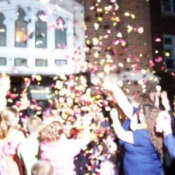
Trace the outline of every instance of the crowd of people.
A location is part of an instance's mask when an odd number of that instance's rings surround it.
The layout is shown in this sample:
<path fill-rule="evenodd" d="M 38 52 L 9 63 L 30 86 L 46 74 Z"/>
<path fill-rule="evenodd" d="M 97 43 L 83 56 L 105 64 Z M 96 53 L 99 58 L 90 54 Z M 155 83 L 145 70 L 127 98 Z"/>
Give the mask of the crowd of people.
<path fill-rule="evenodd" d="M 56 92 L 48 106 L 43 109 L 42 113 L 37 111 L 29 115 L 26 114 L 26 109 L 31 108 L 31 102 L 23 92 L 19 102 L 10 106 L 8 105 L 1 106 L 0 121 L 0 175 L 136 175 L 148 174 L 151 175 L 169 175 L 175 171 L 170 170 L 175 154 L 175 139 L 173 134 L 174 120 L 173 112 L 166 91 L 145 91 L 134 97 L 131 101 L 121 88 L 111 78 L 106 78 L 104 82 L 100 85 L 94 85 L 88 88 L 85 84 L 84 79 L 80 81 L 78 85 L 73 84 L 73 78 L 63 83 L 60 80 L 56 85 Z M 167 166 L 167 154 L 169 157 L 169 166 Z"/>

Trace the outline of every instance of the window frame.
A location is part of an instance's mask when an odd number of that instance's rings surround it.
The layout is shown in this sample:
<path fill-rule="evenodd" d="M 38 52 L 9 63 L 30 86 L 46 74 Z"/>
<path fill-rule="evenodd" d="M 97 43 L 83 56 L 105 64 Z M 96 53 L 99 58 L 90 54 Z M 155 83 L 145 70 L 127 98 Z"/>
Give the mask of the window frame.
<path fill-rule="evenodd" d="M 11 38 L 6 40 L 6 46 L 0 46 L 1 52 L 1 57 L 6 57 L 6 66 L 1 66 L 1 70 L 9 74 L 15 74 L 19 75 L 28 74 L 33 74 L 56 75 L 62 73 L 68 74 L 81 71 L 81 69 L 75 70 L 75 66 L 76 62 L 72 58 L 75 49 L 79 48 L 84 46 L 84 31 L 80 25 L 84 18 L 79 17 L 79 12 L 83 13 L 83 7 L 79 4 L 77 4 L 77 10 L 74 14 L 73 10 L 69 11 L 68 5 L 64 6 L 59 5 L 55 9 L 55 3 L 49 3 L 49 7 L 53 9 L 52 14 L 47 10 L 46 5 L 38 1 L 27 0 L 23 1 L 19 0 L 15 0 L 11 5 L 1 2 L 0 5 L 5 18 L 4 24 L 7 26 L 6 34 L 7 32 L 6 38 Z M 47 37 L 48 41 L 47 48 L 35 48 L 35 23 L 37 19 L 36 15 L 38 11 L 43 11 L 46 13 L 47 33 Z M 27 47 L 15 47 L 15 22 L 18 18 L 17 12 L 19 8 L 22 8 L 25 12 L 26 15 L 24 19 L 27 23 L 27 37 L 31 37 L 27 41 Z M 60 49 L 55 49 L 55 20 L 61 16 L 63 18 L 66 24 L 67 45 L 66 48 Z M 47 57 L 48 61 L 48 65 L 47 69 L 40 68 L 35 66 L 35 58 L 44 58 Z M 15 66 L 15 58 L 22 58 L 27 58 L 27 63 L 23 66 Z M 76 27 L 76 32 L 82 31 L 82 35 L 74 42 L 74 20 L 78 20 Z M 56 65 L 54 59 L 59 58 L 67 60 L 65 63 L 63 60 L 63 65 Z M 82 49 L 82 61 L 86 60 L 85 59 L 85 53 Z"/>
<path fill-rule="evenodd" d="M 60 16 L 58 16 L 58 18 L 56 20 L 55 34 L 54 38 L 55 36 L 55 49 L 66 49 L 67 47 L 67 43 L 68 45 L 67 41 L 68 37 L 67 32 L 67 28 L 66 19 L 64 17 Z M 64 35 L 65 36 L 64 40 L 65 44 L 64 42 L 65 46 L 63 47 L 64 46 L 58 47 L 58 42 L 57 42 L 59 38 L 59 34 L 61 34 L 61 36 Z M 58 22 L 57 21 L 61 19 L 63 22 L 64 30 L 62 31 L 61 29 L 57 28 L 58 24 Z"/>
<path fill-rule="evenodd" d="M 5 64 L 0 64 L 0 66 L 6 66 L 7 64 L 7 58 L 6 57 L 2 57 L 1 55 L 0 59 L 0 63 L 1 63 L 1 59 L 2 61 L 3 59 Z"/>
<path fill-rule="evenodd" d="M 4 24 L 5 19 L 5 15 L 2 13 L 0 13 L 0 17 L 2 21 L 0 21 L 0 29 L 4 29 L 6 31 L 2 32 L 4 31 L 0 31 L 0 36 L 1 36 L 2 33 L 2 35 L 4 41 L 2 45 L 0 41 L 0 47 L 6 46 L 7 40 L 7 28 L 6 24 Z M 2 42 L 1 37 L 0 38 L 0 39 Z"/>
<path fill-rule="evenodd" d="M 175 2 L 172 2 L 175 0 L 169 0 L 169 4 L 170 10 L 171 11 L 165 10 L 165 6 L 163 0 L 161 0 L 161 10 L 163 14 L 167 15 L 171 15 L 175 16 Z"/>
<path fill-rule="evenodd" d="M 38 68 L 47 68 L 48 66 L 48 59 L 40 58 L 35 58 L 35 67 Z M 38 62 L 42 63 L 42 65 L 37 65 L 37 61 L 40 61 Z M 44 63 L 45 64 L 43 64 L 43 63 Z"/>
<path fill-rule="evenodd" d="M 55 59 L 55 63 L 56 67 L 60 67 L 64 66 L 68 64 L 68 61 L 65 59 Z"/>
<path fill-rule="evenodd" d="M 15 57 L 14 60 L 14 66 L 17 67 L 28 67 L 28 59 L 26 58 L 19 57 Z M 23 65 L 18 65 L 17 62 L 19 61 L 25 61 L 26 65 L 25 65 L 21 64 Z"/>
<path fill-rule="evenodd" d="M 35 27 L 34 25 L 35 29 L 35 44 L 34 42 L 35 48 L 39 49 L 43 49 L 48 47 L 48 38 L 47 40 L 48 35 L 47 24 L 48 26 L 47 22 L 41 20 L 40 15 L 47 15 L 44 10 L 39 10 L 36 15 L 37 20 L 35 22 Z M 41 28 L 40 27 L 42 33 L 43 29 L 44 29 L 44 35 L 45 35 L 41 41 L 43 41 L 45 42 L 40 45 L 42 46 L 38 45 L 37 47 L 37 32 L 36 32 L 39 28 L 40 26 Z M 43 28 L 44 25 L 45 28 Z"/>
<path fill-rule="evenodd" d="M 164 54 L 164 58 L 166 69 L 169 71 L 175 71 L 175 48 L 174 50 L 175 46 L 175 35 L 171 35 L 165 34 L 163 36 L 163 40 Z M 169 61 L 173 61 L 173 63 L 172 68 L 171 68 L 167 66 L 168 64 L 167 62 Z M 167 51 L 165 50 L 169 50 L 171 51 L 170 53 L 170 57 L 166 57 L 165 52 Z M 165 39 L 171 39 L 172 43 L 168 44 L 165 43 Z"/>
<path fill-rule="evenodd" d="M 15 27 L 14 32 L 14 46 L 16 47 L 23 48 L 27 48 L 28 46 L 28 41 L 27 37 L 28 27 L 27 21 L 25 20 L 26 14 L 25 10 L 21 7 L 17 9 L 16 13 L 19 13 L 19 15 L 15 21 L 14 22 Z M 17 42 L 16 39 L 17 35 L 17 31 L 21 32 L 21 34 L 22 34 L 24 38 L 23 37 L 24 41 L 22 42 Z M 23 16 L 20 16 L 20 10 L 21 12 Z M 24 31 L 21 26 L 21 24 L 24 27 Z M 19 25 L 18 27 L 20 28 L 17 28 L 17 23 Z M 20 24 L 20 22 L 21 22 L 23 23 Z M 22 19 L 22 20 L 20 19 L 21 17 Z"/>

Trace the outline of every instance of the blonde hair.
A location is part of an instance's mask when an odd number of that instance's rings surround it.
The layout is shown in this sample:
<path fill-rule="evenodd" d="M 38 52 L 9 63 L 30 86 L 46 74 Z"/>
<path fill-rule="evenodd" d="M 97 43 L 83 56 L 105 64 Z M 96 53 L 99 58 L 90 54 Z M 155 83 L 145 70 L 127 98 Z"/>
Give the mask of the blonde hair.
<path fill-rule="evenodd" d="M 16 108 L 12 107 L 8 107 L 6 108 L 1 112 L 0 117 L 0 139 L 5 138 L 7 135 L 8 131 L 11 126 L 13 126 L 14 119 L 17 118 L 18 118 L 18 112 Z"/>
<path fill-rule="evenodd" d="M 42 141 L 51 142 L 53 142 L 59 140 L 60 136 L 63 132 L 63 128 L 61 123 L 57 121 L 53 121 L 52 123 L 44 127 L 40 132 L 40 136 Z"/>

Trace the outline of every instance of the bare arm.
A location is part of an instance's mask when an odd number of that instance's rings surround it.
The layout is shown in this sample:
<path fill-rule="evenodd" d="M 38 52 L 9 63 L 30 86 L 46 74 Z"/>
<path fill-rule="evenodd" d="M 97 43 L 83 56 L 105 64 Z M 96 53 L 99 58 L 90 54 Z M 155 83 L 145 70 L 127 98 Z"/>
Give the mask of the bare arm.
<path fill-rule="evenodd" d="M 130 125 L 131 130 L 136 130 L 138 125 L 138 119 L 137 114 L 134 114 L 131 120 Z"/>
<path fill-rule="evenodd" d="M 157 108 L 159 108 L 160 102 L 159 98 L 160 96 L 160 92 L 156 92 L 152 91 L 154 92 L 150 92 L 149 96 L 150 95 L 151 102 L 152 101 Z"/>
<path fill-rule="evenodd" d="M 133 134 L 131 131 L 127 131 L 122 128 L 124 127 L 122 127 L 120 122 L 118 118 L 118 114 L 117 110 L 113 108 L 110 112 L 111 117 L 113 122 L 113 126 L 115 133 L 119 139 L 123 140 L 124 141 L 132 144 L 134 143 Z"/>
<path fill-rule="evenodd" d="M 166 111 L 170 111 L 171 109 L 169 101 L 167 94 L 167 92 L 166 91 L 162 91 L 161 94 L 162 105 L 163 105 Z"/>
<path fill-rule="evenodd" d="M 130 119 L 131 119 L 133 112 L 133 107 L 129 100 L 128 99 L 126 95 L 122 90 L 117 84 L 118 83 L 114 83 L 110 78 L 106 78 L 104 81 L 103 87 L 106 89 L 111 90 L 115 99 L 119 106 L 123 111 L 126 116 Z"/>

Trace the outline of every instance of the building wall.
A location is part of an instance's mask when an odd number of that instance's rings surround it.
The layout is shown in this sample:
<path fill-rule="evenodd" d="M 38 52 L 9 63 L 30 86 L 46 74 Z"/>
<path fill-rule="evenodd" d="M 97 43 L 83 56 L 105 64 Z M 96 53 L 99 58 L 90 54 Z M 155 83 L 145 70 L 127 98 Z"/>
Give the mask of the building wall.
<path fill-rule="evenodd" d="M 98 4 L 96 0 L 83 1 L 79 1 L 84 4 L 85 10 L 85 20 L 87 28 L 86 33 L 86 41 L 89 40 L 91 41 L 90 50 L 87 55 L 87 58 L 96 63 L 101 61 L 102 58 L 106 60 L 106 55 L 109 53 L 117 64 L 121 61 L 125 64 L 123 69 L 130 69 L 130 66 L 134 63 L 138 64 L 138 68 L 143 67 L 145 68 L 148 67 L 149 60 L 152 59 L 152 48 L 151 37 L 150 22 L 149 3 L 144 0 L 135 0 L 131 1 L 127 0 L 124 1 L 118 0 L 119 9 L 115 10 L 115 5 L 106 1 L 102 1 Z M 98 45 L 101 48 L 99 57 L 95 60 L 93 53 L 96 51 L 93 46 L 92 42 L 93 38 L 98 38 L 102 43 Z M 125 47 L 120 47 L 120 44 L 116 45 L 112 44 L 113 41 L 117 41 L 119 39 L 115 36 L 120 32 L 123 34 L 123 38 L 127 43 Z M 104 19 L 100 23 L 97 18 L 97 10 L 91 10 L 89 9 L 95 7 L 95 3 L 97 7 L 103 8 L 102 17 Z M 108 5 L 112 5 L 114 11 L 105 14 L 103 7 L 107 7 Z M 113 17 L 118 17 L 120 21 L 116 26 L 113 26 L 113 21 L 110 19 Z M 127 31 L 128 25 L 132 26 L 133 30 L 129 34 Z M 100 26 L 98 30 L 94 29 L 94 23 L 98 23 Z M 139 34 L 138 30 L 142 28 L 143 26 L 144 32 Z M 127 12 L 131 13 L 129 17 L 123 16 Z M 135 19 L 132 19 L 131 15 L 135 15 Z M 105 53 L 105 48 L 109 47 L 107 51 Z M 127 57 L 131 58 L 127 62 Z M 103 37 L 108 36 L 107 40 Z M 101 36 L 103 39 L 100 40 Z"/>
<path fill-rule="evenodd" d="M 153 58 L 155 65 L 156 73 L 159 70 L 161 70 L 161 66 L 164 64 L 162 62 L 158 63 L 159 62 L 155 62 L 155 58 L 159 56 L 163 57 L 163 34 L 165 30 L 166 27 L 167 29 L 166 22 L 166 18 L 163 17 L 161 13 L 161 5 L 159 0 L 157 1 L 152 1 L 150 2 L 150 6 L 151 24 L 152 38 L 153 54 Z M 155 42 L 156 38 L 160 38 L 161 42 Z M 155 53 L 156 49 L 158 52 L 159 53 Z"/>
<path fill-rule="evenodd" d="M 169 98 L 172 104 L 174 99 L 175 93 L 175 81 L 174 70 L 170 71 L 166 69 L 166 65 L 164 57 L 164 47 L 163 34 L 166 34 L 175 35 L 175 16 L 171 15 L 163 14 L 161 11 L 161 1 L 159 0 L 156 1 L 152 0 L 150 2 L 151 27 L 152 39 L 153 52 L 154 68 L 156 75 L 158 75 L 160 78 L 160 83 L 162 87 L 162 89 L 167 91 L 168 93 Z M 158 42 L 155 40 L 159 39 Z"/>
<path fill-rule="evenodd" d="M 164 65 L 164 60 L 159 62 L 155 60 L 159 56 L 163 58 L 164 56 L 164 49 L 163 45 L 164 43 L 163 38 L 163 34 L 175 35 L 175 16 L 162 13 L 161 10 L 161 4 L 160 0 L 158 1 L 152 1 L 154 0 L 150 1 L 150 7 L 151 23 L 152 41 L 153 51 L 153 55 L 155 64 L 155 68 L 158 73 L 164 68 L 165 64 Z M 160 38 L 160 42 L 156 42 L 157 37 L 158 38 Z M 158 51 L 158 53 L 156 52 L 154 51 Z"/>
<path fill-rule="evenodd" d="M 91 73 L 97 73 L 101 72 L 106 73 L 114 73 L 121 74 L 120 78 L 126 81 L 129 86 L 139 80 L 144 80 L 145 82 L 151 78 L 144 75 L 152 74 L 152 70 L 150 67 L 150 63 L 152 59 L 152 47 L 151 38 L 150 23 L 149 2 L 145 0 L 131 0 L 133 1 L 125 0 L 112 1 L 106 0 L 77 0 L 78 3 L 72 0 L 66 0 L 60 1 L 56 0 L 52 0 L 51 3 L 55 3 L 62 8 L 66 8 L 69 12 L 73 14 L 74 18 L 74 25 L 76 33 L 74 33 L 75 40 L 76 42 L 76 37 L 80 38 L 80 42 L 75 44 L 76 46 L 76 53 L 73 61 L 76 61 L 75 69 L 79 71 L 84 70 L 83 66 L 84 56 L 83 52 L 81 53 L 82 50 L 86 49 L 86 59 L 89 63 Z M 83 34 L 85 29 L 85 37 L 87 47 L 85 48 L 83 43 L 82 32 Z M 141 85 L 144 87 L 143 81 Z M 134 71 L 134 74 L 130 73 Z M 146 81 L 143 79 L 146 77 Z M 127 75 L 124 73 L 127 72 Z M 79 3 L 82 5 L 81 7 Z"/>
<path fill-rule="evenodd" d="M 152 47 L 151 36 L 150 19 L 149 2 L 145 0 L 118 0 L 115 4 L 108 1 L 87 0 L 79 0 L 79 2 L 83 4 L 85 10 L 86 36 L 86 43 L 89 48 L 87 52 L 86 57 L 94 66 L 94 70 L 98 72 L 102 72 L 107 73 L 111 72 L 116 73 L 121 75 L 118 77 L 122 80 L 126 80 L 128 86 L 133 86 L 133 84 L 137 85 L 136 81 L 144 79 L 145 74 L 151 74 L 145 79 L 153 81 L 153 85 L 155 83 L 153 79 L 152 70 L 150 65 L 152 58 Z M 104 7 L 107 7 L 111 5 L 113 9 L 108 13 L 104 12 Z M 93 45 L 93 38 L 97 38 L 99 42 L 96 46 Z M 94 24 L 99 24 L 99 29 L 97 30 L 95 29 Z M 99 7 L 103 9 L 101 14 L 97 12 Z M 102 17 L 102 22 L 98 21 L 98 15 Z M 118 38 L 119 34 L 123 34 L 121 38 Z M 116 18 L 116 21 L 111 20 L 112 18 Z M 129 27 L 131 27 L 131 31 L 129 33 Z M 119 44 L 112 44 L 115 43 L 119 42 Z M 143 70 L 144 74 L 140 71 Z M 134 71 L 134 74 L 130 73 Z M 116 25 L 113 24 L 116 22 Z"/>
<path fill-rule="evenodd" d="M 63 54 L 61 49 L 58 54 L 69 55 L 71 64 L 74 69 L 75 73 L 79 72 L 83 70 L 83 64 L 85 59 L 84 54 L 85 49 L 86 49 L 86 60 L 89 61 L 93 71 L 109 73 L 112 72 L 121 72 L 127 70 L 135 71 L 148 68 L 150 58 L 152 58 L 150 32 L 149 9 L 149 3 L 144 0 L 135 0 L 131 1 L 127 0 L 123 1 L 115 1 L 85 0 L 77 0 L 79 3 L 73 0 L 66 0 L 62 1 L 54 0 L 49 1 L 53 6 L 45 4 L 46 9 L 52 12 L 55 7 L 58 13 L 59 9 L 65 9 L 72 14 L 74 22 L 74 38 L 68 38 L 68 42 L 73 46 L 67 54 L 63 50 Z M 12 1 L 7 5 L 6 1 L 1 2 L 1 5 L 6 3 L 6 7 L 12 7 L 19 4 L 20 0 Z M 26 49 L 26 54 L 39 54 L 40 50 L 35 49 L 33 50 Z M 40 54 L 48 55 L 49 54 L 57 54 L 48 48 Z M 32 4 L 31 7 L 39 4 L 39 0 L 31 0 Z M 10 47 L 10 49 L 20 53 L 20 49 Z M 7 52 L 8 48 L 4 48 L 3 53 Z M 85 38 L 87 48 L 85 48 L 84 39 Z M 14 37 L 12 36 L 10 41 L 13 41 Z M 52 40 L 54 38 L 50 37 L 48 39 Z M 129 16 L 125 15 L 128 11 Z M 44 9 L 44 4 L 41 5 Z M 128 31 L 130 26 L 131 31 Z M 29 3 L 25 5 L 28 7 Z M 85 31 L 85 37 L 84 36 L 84 29 Z M 85 19 L 85 24 L 83 20 L 83 19 Z M 71 31 L 71 37 L 72 35 L 72 29 Z M 13 34 L 13 31 L 9 33 Z M 48 47 L 51 47 L 50 43 Z"/>
<path fill-rule="evenodd" d="M 146 68 L 149 67 L 149 62 L 152 58 L 152 49 L 151 36 L 150 19 L 149 4 L 147 1 L 143 0 L 137 0 L 131 1 L 127 0 L 123 1 L 121 0 L 119 1 L 120 9 L 120 14 L 122 15 L 127 12 L 131 14 L 135 15 L 135 19 L 132 20 L 131 17 L 124 17 L 123 20 L 123 28 L 125 28 L 129 25 L 131 25 L 134 29 L 132 30 L 137 30 L 136 32 L 132 32 L 129 34 L 125 32 L 126 37 L 128 42 L 128 55 L 132 55 L 131 56 L 133 63 L 136 63 L 142 68 Z M 141 30 L 142 26 L 143 28 L 143 33 L 139 33 L 139 29 Z M 137 63 L 137 57 L 138 59 L 139 57 L 140 63 Z"/>

